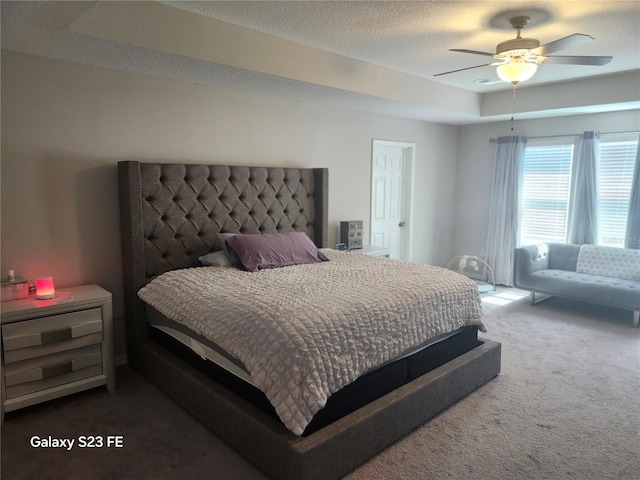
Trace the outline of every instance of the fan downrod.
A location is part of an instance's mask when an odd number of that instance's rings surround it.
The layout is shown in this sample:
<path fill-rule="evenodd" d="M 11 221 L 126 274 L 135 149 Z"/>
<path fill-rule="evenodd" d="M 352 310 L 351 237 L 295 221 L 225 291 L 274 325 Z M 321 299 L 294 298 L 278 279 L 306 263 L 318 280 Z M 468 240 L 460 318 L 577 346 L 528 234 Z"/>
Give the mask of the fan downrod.
<path fill-rule="evenodd" d="M 516 51 L 520 54 L 522 54 L 526 51 L 534 49 L 540 46 L 539 40 L 531 38 L 523 38 L 521 35 L 521 30 L 529 24 L 530 17 L 526 16 L 518 16 L 510 19 L 510 22 L 513 28 L 517 30 L 517 35 L 515 39 L 507 40 L 498 44 L 496 48 L 496 54 L 498 55 L 505 52 Z"/>

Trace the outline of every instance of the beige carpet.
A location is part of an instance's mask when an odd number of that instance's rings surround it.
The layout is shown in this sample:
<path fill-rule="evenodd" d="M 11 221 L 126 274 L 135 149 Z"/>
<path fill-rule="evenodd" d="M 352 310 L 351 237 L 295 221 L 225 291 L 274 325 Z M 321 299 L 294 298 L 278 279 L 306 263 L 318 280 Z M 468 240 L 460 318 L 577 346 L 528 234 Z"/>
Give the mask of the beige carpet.
<path fill-rule="evenodd" d="M 498 295 L 483 297 L 489 330 L 487 337 L 503 343 L 501 375 L 348 475 L 346 480 L 404 479 L 640 479 L 640 329 L 631 328 L 631 313 L 553 298 L 534 307 L 512 289 L 501 289 Z M 130 369 L 126 367 L 117 370 L 118 390 L 110 396 L 101 388 L 7 414 L 2 430 L 2 479 L 261 479 L 266 478 Z M 124 448 L 77 448 L 70 450 L 32 448 L 28 441 L 34 435 L 76 439 L 81 435 L 123 435 Z"/>

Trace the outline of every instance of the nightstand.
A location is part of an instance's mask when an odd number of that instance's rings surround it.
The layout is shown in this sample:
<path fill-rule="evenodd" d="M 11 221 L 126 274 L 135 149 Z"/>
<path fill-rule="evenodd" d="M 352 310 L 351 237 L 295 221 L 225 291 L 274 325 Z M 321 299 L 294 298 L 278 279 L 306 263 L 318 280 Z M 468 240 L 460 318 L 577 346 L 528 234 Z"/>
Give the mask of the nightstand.
<path fill-rule="evenodd" d="M 371 246 L 365 246 L 360 249 L 355 250 L 351 250 L 351 252 L 374 256 L 383 257 L 389 258 L 390 254 L 390 249 L 381 247 Z"/>
<path fill-rule="evenodd" d="M 112 295 L 96 284 L 61 289 L 53 300 L 36 300 L 34 294 L 27 298 L 2 302 L 0 306 L 0 316 L 2 347 L 1 399 L 2 417 L 7 412 L 105 384 L 110 394 L 115 388 L 113 350 Z"/>

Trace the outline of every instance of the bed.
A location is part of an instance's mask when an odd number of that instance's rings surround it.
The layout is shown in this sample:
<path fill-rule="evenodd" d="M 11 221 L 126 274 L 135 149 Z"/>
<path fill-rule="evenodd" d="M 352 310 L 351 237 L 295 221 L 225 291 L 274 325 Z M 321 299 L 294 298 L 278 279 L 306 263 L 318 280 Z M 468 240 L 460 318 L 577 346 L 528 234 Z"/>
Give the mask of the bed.
<path fill-rule="evenodd" d="M 340 262 L 355 262 L 358 256 L 367 269 L 391 269 L 394 261 L 327 250 L 318 250 L 328 261 L 260 271 L 257 275 L 227 267 L 201 267 L 200 257 L 225 248 L 219 233 L 240 234 L 244 238 L 257 238 L 247 234 L 262 234 L 260 238 L 304 235 L 318 247 L 327 247 L 328 170 L 320 169 L 143 163 L 130 161 L 118 163 L 119 176 L 128 359 L 129 363 L 208 428 L 271 477 L 281 479 L 337 479 L 500 373 L 500 344 L 476 336 L 482 322 L 462 318 L 459 327 L 447 332 L 432 330 L 412 350 L 401 344 L 387 360 L 375 365 L 362 365 L 353 375 L 329 389 L 328 400 L 288 424 L 264 390 L 215 363 L 188 341 L 178 341 L 167 310 L 174 303 L 150 305 L 139 298 L 148 286 L 165 283 L 185 284 L 180 274 L 196 275 L 186 282 L 190 287 L 215 281 L 201 276 L 224 273 L 220 285 L 235 281 L 238 275 L 265 277 L 265 285 L 278 282 L 268 275 L 316 273 L 314 269 L 340 268 Z M 179 322 L 193 338 L 206 343 L 206 332 Z M 440 303 L 425 310 L 440 318 L 447 315 Z M 460 301 L 452 297 L 453 317 L 473 316 L 455 307 Z M 354 282 L 348 265 L 344 269 L 344 282 Z M 184 300 L 177 313 L 197 304 Z M 260 309 L 271 312 L 280 308 L 280 304 Z M 312 321 L 316 311 L 311 310 L 308 321 Z M 232 301 L 224 308 L 230 309 L 236 304 Z M 391 314 L 381 313 L 381 318 L 389 318 Z M 337 274 L 327 271 L 328 279 Z"/>

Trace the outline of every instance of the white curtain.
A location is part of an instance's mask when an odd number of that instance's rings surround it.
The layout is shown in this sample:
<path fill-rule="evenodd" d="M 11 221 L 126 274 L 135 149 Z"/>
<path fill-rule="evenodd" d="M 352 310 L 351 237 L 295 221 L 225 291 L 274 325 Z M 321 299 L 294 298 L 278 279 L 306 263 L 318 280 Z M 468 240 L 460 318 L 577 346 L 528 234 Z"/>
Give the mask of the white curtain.
<path fill-rule="evenodd" d="M 572 190 L 569 211 L 568 234 L 568 242 L 576 244 L 596 244 L 598 240 L 597 222 L 598 194 L 597 174 L 599 157 L 599 132 L 589 131 L 583 133 L 578 144 L 574 162 L 574 170 L 572 178 Z"/>
<path fill-rule="evenodd" d="M 640 249 L 640 142 L 639 140 L 636 156 L 635 170 L 632 187 L 626 232 L 626 239 L 625 246 L 628 248 Z"/>
<path fill-rule="evenodd" d="M 526 143 L 526 138 L 519 136 L 498 137 L 494 168 L 489 225 L 487 240 L 487 263 L 492 267 L 496 283 L 508 286 L 513 286 L 513 264 L 514 254 L 517 243 L 518 221 L 518 203 L 521 165 L 523 161 Z"/>

